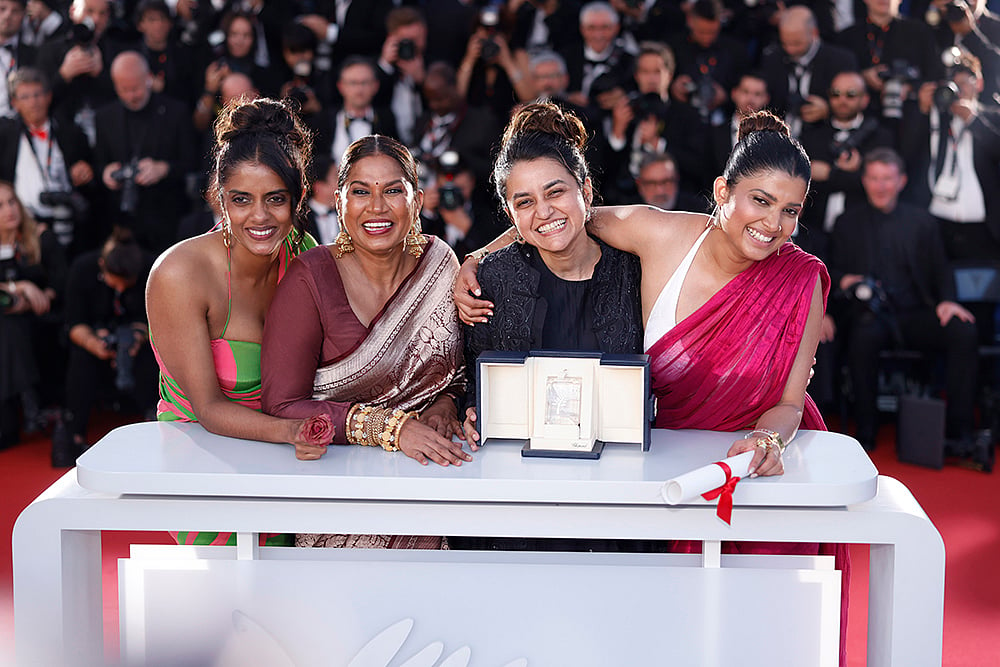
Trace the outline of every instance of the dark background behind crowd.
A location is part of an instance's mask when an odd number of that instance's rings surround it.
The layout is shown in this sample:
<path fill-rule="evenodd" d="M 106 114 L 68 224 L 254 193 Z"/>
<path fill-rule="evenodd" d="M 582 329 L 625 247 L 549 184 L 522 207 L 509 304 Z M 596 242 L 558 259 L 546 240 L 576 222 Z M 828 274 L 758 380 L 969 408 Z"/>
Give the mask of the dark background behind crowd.
<path fill-rule="evenodd" d="M 84 433 L 89 412 L 99 399 L 123 404 L 148 417 L 156 404 L 141 295 L 151 261 L 174 242 L 210 230 L 220 214 L 203 196 L 213 119 L 226 101 L 246 94 L 293 98 L 315 136 L 315 174 L 306 228 L 322 243 L 331 243 L 340 229 L 332 204 L 339 158 L 353 140 L 374 132 L 393 136 L 409 146 L 422 167 L 424 229 L 445 239 L 462 257 L 507 227 L 488 186 L 495 143 L 515 104 L 553 98 L 585 119 L 599 202 L 648 203 L 667 209 L 711 211 L 708 195 L 733 146 L 740 115 L 766 107 L 782 114 L 813 160 L 813 184 L 795 241 L 830 264 L 839 216 L 875 203 L 863 159 L 873 149 L 890 148 L 901 156 L 899 198 L 933 218 L 947 262 L 1000 262 L 1000 100 L 1000 20 L 979 0 L 714 0 L 510 1 L 412 0 L 0 0 L 0 174 L 37 225 L 0 220 L 0 445 L 16 442 L 19 430 L 56 426 L 55 441 Z M 812 394 L 829 409 L 838 402 L 853 293 L 833 295 Z M 979 341 L 994 336 L 994 310 L 976 310 Z M 954 283 L 936 276 L 932 301 L 953 298 Z M 873 281 L 892 293 L 894 280 L 927 281 L 889 271 Z M 106 342 L 86 350 L 80 327 Z M 54 464 L 73 463 L 54 452 Z M 838 276 L 851 267 L 829 267 Z"/>

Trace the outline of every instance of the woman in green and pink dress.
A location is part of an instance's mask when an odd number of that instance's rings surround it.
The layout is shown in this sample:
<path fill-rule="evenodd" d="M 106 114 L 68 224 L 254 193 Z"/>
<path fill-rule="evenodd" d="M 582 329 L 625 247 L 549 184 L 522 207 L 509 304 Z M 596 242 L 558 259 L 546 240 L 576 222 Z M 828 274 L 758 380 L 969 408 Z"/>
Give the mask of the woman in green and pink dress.
<path fill-rule="evenodd" d="M 260 98 L 251 102 L 235 101 L 222 111 L 215 128 L 215 168 L 210 180 L 210 195 L 220 208 L 223 220 L 218 229 L 181 242 L 166 251 L 157 261 L 149 276 L 146 295 L 151 339 L 161 373 L 158 419 L 165 421 L 199 421 L 207 431 L 226 436 L 293 445 L 299 459 L 317 459 L 333 439 L 333 428 L 327 417 L 287 419 L 261 414 L 260 344 L 267 308 L 290 260 L 316 243 L 302 231 L 301 216 L 305 206 L 311 137 L 294 113 L 281 102 Z M 180 533 L 177 539 L 184 544 L 235 544 L 231 533 Z M 267 543 L 287 543 L 282 535 Z"/>

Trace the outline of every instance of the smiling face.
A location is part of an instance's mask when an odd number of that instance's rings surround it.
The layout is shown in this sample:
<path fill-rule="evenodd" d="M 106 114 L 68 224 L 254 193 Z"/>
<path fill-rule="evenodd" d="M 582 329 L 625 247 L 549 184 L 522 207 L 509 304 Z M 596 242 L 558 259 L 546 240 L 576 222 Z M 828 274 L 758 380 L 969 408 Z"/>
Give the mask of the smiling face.
<path fill-rule="evenodd" d="M 588 239 L 584 230 L 588 208 L 592 200 L 592 187 L 589 179 L 580 187 L 572 174 L 557 160 L 549 158 L 541 158 L 533 160 L 517 162 L 512 167 L 506 183 L 507 198 L 506 203 L 507 210 L 518 230 L 527 243 L 536 247 L 544 254 L 571 252 Z"/>
<path fill-rule="evenodd" d="M 243 17 L 237 17 L 232 20 L 226 35 L 226 46 L 230 55 L 236 58 L 241 58 L 249 56 L 254 42 L 254 29 L 250 21 Z"/>
<path fill-rule="evenodd" d="M 374 154 L 360 159 L 351 167 L 343 186 L 335 195 L 335 202 L 341 224 L 351 237 L 356 250 L 373 254 L 382 254 L 402 251 L 404 238 L 416 219 L 423 202 L 423 192 L 416 189 L 405 177 L 403 169 L 394 158 L 383 154 Z"/>
<path fill-rule="evenodd" d="M 229 170 L 228 177 L 222 187 L 222 207 L 231 231 L 233 243 L 245 248 L 255 256 L 274 256 L 280 249 L 282 243 L 292 229 L 293 221 L 290 191 L 287 184 L 271 169 L 258 163 L 239 163 Z"/>
<path fill-rule="evenodd" d="M 801 178 L 779 171 L 767 171 L 739 181 L 731 188 L 722 177 L 717 178 L 714 185 L 715 200 L 719 206 L 719 221 L 724 232 L 737 253 L 746 259 L 753 261 L 762 260 L 777 250 L 794 232 L 807 190 L 807 183 Z"/>

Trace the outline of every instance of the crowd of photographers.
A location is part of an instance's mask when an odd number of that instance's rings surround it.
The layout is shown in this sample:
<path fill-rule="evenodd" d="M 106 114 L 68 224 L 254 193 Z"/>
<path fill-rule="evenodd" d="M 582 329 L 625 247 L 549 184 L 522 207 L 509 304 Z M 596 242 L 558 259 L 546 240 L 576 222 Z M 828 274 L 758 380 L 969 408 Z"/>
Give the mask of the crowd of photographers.
<path fill-rule="evenodd" d="M 144 378 L 154 370 L 146 339 L 141 293 L 151 259 L 175 242 L 214 227 L 220 216 L 203 197 L 213 118 L 227 100 L 247 94 L 293 98 L 315 134 L 315 175 L 307 228 L 319 241 L 330 244 L 340 230 L 332 204 L 338 158 L 353 140 L 373 132 L 394 136 L 410 146 L 422 169 L 424 230 L 442 236 L 461 255 L 487 242 L 506 226 L 487 186 L 494 146 L 513 106 L 542 97 L 555 99 L 582 116 L 593 135 L 588 150 L 601 202 L 645 202 L 669 209 L 710 211 L 707 195 L 733 147 L 740 115 L 766 107 L 782 114 L 813 160 L 813 183 L 796 241 L 829 263 L 838 261 L 837 220 L 859 207 L 876 207 L 864 157 L 875 149 L 889 149 L 900 180 L 894 196 L 929 216 L 943 239 L 943 260 L 1000 260 L 1000 122 L 992 118 L 1000 105 L 1000 20 L 979 0 L 909 0 L 903 14 L 898 0 L 618 0 L 585 3 L 575 0 L 0 0 L 0 168 L 32 226 L 0 222 L 0 445 L 15 442 L 19 432 L 57 423 L 57 440 L 83 443 L 90 409 L 104 394 L 148 413 L 156 400 Z M 835 291 L 855 295 L 858 283 L 889 301 L 907 271 L 830 265 L 832 274 L 849 277 Z M 945 280 L 925 298 L 934 306 L 955 296 Z M 823 337 L 833 343 L 851 323 L 830 318 Z M 27 254 L 13 227 L 37 237 Z"/>

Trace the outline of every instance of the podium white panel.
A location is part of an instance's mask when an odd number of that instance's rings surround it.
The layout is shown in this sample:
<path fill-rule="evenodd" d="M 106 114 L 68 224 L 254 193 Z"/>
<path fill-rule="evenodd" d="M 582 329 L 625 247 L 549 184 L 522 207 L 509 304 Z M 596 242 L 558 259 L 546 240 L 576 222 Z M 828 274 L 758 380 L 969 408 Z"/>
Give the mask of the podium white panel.
<path fill-rule="evenodd" d="M 832 558 L 749 556 L 724 556 L 721 568 L 699 567 L 700 556 L 661 554 L 551 554 L 476 552 L 399 552 L 314 549 L 262 549 L 259 562 L 228 559 L 162 559 L 165 548 L 139 551 L 121 562 L 123 650 L 127 665 L 286 665 L 321 667 L 332 664 L 399 665 L 438 645 L 446 656 L 466 650 L 471 665 L 573 665 L 579 667 L 656 664 L 696 666 L 735 665 L 802 665 L 834 667 L 838 661 L 840 573 L 832 568 Z M 781 618 L 782 641 L 761 641 L 762 623 Z M 363 659 L 367 652 L 380 651 L 384 659 Z"/>

